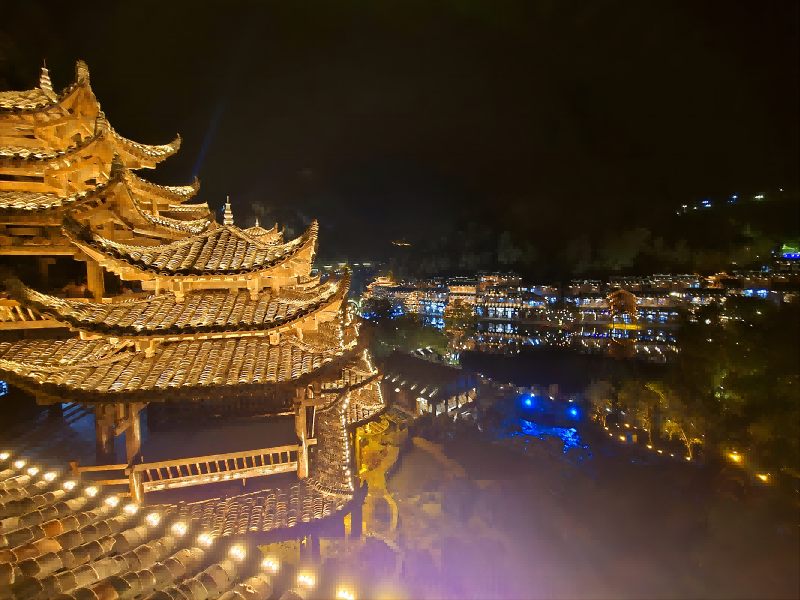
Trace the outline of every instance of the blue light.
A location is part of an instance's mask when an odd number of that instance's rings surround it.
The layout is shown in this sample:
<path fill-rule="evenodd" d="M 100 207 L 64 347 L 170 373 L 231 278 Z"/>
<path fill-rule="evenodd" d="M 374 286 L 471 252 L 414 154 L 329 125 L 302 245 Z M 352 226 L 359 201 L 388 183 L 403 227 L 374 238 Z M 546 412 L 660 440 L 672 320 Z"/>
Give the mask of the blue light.
<path fill-rule="evenodd" d="M 8 393 L 8 386 L 6 382 L 4 381 L 0 381 L 0 396 L 2 396 Z"/>
<path fill-rule="evenodd" d="M 532 405 L 532 401 L 531 398 L 527 398 L 525 401 L 525 405 L 527 406 L 531 406 Z"/>
<path fill-rule="evenodd" d="M 575 408 L 571 408 L 569 412 L 572 417 L 577 417 L 578 415 L 578 410 Z"/>

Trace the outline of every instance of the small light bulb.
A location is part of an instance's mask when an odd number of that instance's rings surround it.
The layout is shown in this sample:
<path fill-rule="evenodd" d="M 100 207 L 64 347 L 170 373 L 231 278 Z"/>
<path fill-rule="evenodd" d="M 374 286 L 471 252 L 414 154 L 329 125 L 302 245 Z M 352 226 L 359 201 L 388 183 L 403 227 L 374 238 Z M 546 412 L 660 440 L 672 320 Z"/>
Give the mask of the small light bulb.
<path fill-rule="evenodd" d="M 107 504 L 112 507 L 116 507 L 119 503 L 119 497 L 115 496 L 110 496 L 105 500 L 106 504 Z"/>
<path fill-rule="evenodd" d="M 311 576 L 307 575 L 302 575 L 298 576 L 298 584 L 303 585 L 308 587 L 312 587 L 314 584 L 314 580 Z"/>
<path fill-rule="evenodd" d="M 10 455 L 8 452 L 3 452 L 1 453 L 0 454 L 0 460 L 4 461 L 8 459 Z"/>
<path fill-rule="evenodd" d="M 156 513 L 152 513 L 148 515 L 147 515 L 146 519 L 147 523 L 151 526 L 157 526 L 160 521 L 160 516 Z"/>
<path fill-rule="evenodd" d="M 73 481 L 66 481 L 63 485 L 64 489 L 68 491 L 73 490 L 76 485 L 77 484 Z"/>
<path fill-rule="evenodd" d="M 213 540 L 212 536 L 208 534 L 204 533 L 205 534 L 201 534 L 198 538 L 198 542 L 201 544 L 205 546 L 209 546 L 212 544 Z"/>
<path fill-rule="evenodd" d="M 86 495 L 90 497 L 94 497 L 98 493 L 98 489 L 95 487 L 90 487 L 85 490 Z"/>
<path fill-rule="evenodd" d="M 126 513 L 130 516 L 131 516 L 135 515 L 138 511 L 139 507 L 135 504 L 127 504 L 124 509 Z"/>
<path fill-rule="evenodd" d="M 54 472 L 48 472 L 42 477 L 48 482 L 52 482 L 57 476 L 58 475 Z"/>
<path fill-rule="evenodd" d="M 172 530 L 176 535 L 181 536 L 185 534 L 187 530 L 187 525 L 183 522 L 179 522 L 172 525 Z"/>
<path fill-rule="evenodd" d="M 39 469 L 34 467 L 32 467 L 28 469 L 27 472 L 30 476 L 35 476 L 39 471 Z"/>
<path fill-rule="evenodd" d="M 263 567 L 267 570 L 273 573 L 277 572 L 278 568 L 278 564 L 274 561 L 270 559 L 265 559 L 262 563 L 262 567 Z"/>
<path fill-rule="evenodd" d="M 18 461 L 14 462 L 14 467 L 17 469 L 21 469 L 24 467 L 25 463 L 25 461 L 23 460 L 16 460 Z"/>
<path fill-rule="evenodd" d="M 231 556 L 237 560 L 242 560 L 246 557 L 246 552 L 243 547 L 239 546 L 235 546 L 230 549 Z"/>
<path fill-rule="evenodd" d="M 343 600 L 354 600 L 354 598 L 353 594 L 345 590 L 339 590 L 337 597 Z"/>

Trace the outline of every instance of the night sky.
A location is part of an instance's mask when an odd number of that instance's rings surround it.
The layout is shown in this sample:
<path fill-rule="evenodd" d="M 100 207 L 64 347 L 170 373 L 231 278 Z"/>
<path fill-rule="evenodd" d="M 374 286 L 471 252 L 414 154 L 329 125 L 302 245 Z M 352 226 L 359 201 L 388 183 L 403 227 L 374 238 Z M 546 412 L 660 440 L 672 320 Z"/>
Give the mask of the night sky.
<path fill-rule="evenodd" d="M 37 85 L 39 68 L 45 58 L 56 90 L 73 82 L 75 60 L 88 62 L 93 88 L 112 125 L 121 134 L 143 143 L 165 143 L 182 134 L 181 152 L 144 176 L 162 184 L 185 184 L 197 173 L 203 186 L 197 199 L 219 209 L 230 194 L 237 224 L 250 227 L 258 213 L 267 225 L 279 220 L 297 228 L 314 217 L 321 221 L 323 245 L 362 261 L 386 251 L 390 239 L 435 235 L 445 223 L 461 218 L 485 219 L 503 227 L 553 230 L 561 223 L 592 227 L 612 219 L 644 220 L 652 209 L 718 194 L 755 192 L 763 188 L 798 188 L 800 156 L 798 72 L 800 5 L 796 0 L 761 2 L 600 2 L 477 0 L 351 0 L 308 2 L 150 2 L 58 3 L 27 1 L 3 6 L 0 27 L 0 89 L 28 89 Z"/>

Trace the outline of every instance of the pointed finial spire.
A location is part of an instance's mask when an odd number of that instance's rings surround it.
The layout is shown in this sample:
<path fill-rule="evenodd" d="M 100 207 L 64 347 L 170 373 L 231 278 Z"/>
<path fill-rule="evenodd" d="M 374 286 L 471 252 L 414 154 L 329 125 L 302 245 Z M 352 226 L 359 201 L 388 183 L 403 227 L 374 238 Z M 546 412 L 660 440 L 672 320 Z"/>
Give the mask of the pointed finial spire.
<path fill-rule="evenodd" d="M 40 79 L 40 89 L 52 92 L 52 84 L 50 79 L 48 70 L 46 67 L 46 63 L 45 63 L 41 70 Z"/>
<path fill-rule="evenodd" d="M 232 226 L 234 224 L 232 212 L 230 203 L 229 196 L 226 199 L 224 219 L 224 225 L 228 226 Z"/>
<path fill-rule="evenodd" d="M 260 226 L 259 224 L 259 220 L 257 216 L 256 218 L 255 227 L 259 227 Z"/>

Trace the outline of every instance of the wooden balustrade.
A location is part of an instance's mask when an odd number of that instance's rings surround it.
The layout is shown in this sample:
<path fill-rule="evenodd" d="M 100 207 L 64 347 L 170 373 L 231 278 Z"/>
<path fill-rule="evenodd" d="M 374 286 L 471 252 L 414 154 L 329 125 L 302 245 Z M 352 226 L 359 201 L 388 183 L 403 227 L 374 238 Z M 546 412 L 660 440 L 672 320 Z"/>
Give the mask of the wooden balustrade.
<path fill-rule="evenodd" d="M 223 454 L 129 465 L 118 464 L 80 467 L 73 463 L 71 473 L 74 477 L 88 472 L 125 471 L 126 479 L 106 479 L 95 482 L 101 485 L 119 485 L 126 484 L 130 486 L 130 495 L 135 502 L 143 502 L 144 493 L 210 483 L 261 476 L 298 470 L 298 458 L 303 448 L 300 444 L 283 446 Z M 315 444 L 317 439 L 309 439 L 307 445 Z"/>
<path fill-rule="evenodd" d="M 216 482 L 297 470 L 297 454 L 300 446 L 292 445 L 240 452 L 133 465 L 127 471 L 131 477 L 137 473 L 141 473 L 141 484 L 144 492 Z"/>

